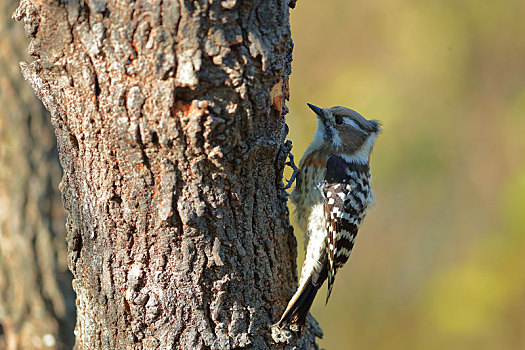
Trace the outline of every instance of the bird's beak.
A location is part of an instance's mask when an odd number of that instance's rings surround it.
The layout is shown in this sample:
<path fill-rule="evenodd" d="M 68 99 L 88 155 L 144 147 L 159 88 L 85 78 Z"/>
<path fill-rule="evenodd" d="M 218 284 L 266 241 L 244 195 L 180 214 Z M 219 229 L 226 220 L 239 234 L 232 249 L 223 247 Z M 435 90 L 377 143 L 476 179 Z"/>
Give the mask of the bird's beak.
<path fill-rule="evenodd" d="M 307 104 L 321 120 L 325 121 L 326 120 L 323 109 L 309 103 L 307 103 Z"/>

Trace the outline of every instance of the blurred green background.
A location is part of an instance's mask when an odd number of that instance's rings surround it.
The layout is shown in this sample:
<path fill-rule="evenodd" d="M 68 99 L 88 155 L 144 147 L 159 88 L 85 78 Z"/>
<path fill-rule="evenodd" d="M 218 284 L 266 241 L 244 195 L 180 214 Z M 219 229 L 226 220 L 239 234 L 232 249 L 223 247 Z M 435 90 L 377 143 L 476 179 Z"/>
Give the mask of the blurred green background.
<path fill-rule="evenodd" d="M 326 334 L 319 344 L 328 349 L 525 349 L 525 1 L 418 1 L 414 0 L 374 1 L 314 1 L 300 0 L 291 14 L 293 36 L 295 44 L 288 121 L 297 159 L 311 140 L 316 121 L 306 102 L 325 107 L 344 105 L 383 122 L 383 130 L 372 156 L 372 168 L 376 202 L 366 219 L 349 262 L 338 274 L 329 305 L 324 305 L 326 289 L 322 289 L 311 310 Z"/>

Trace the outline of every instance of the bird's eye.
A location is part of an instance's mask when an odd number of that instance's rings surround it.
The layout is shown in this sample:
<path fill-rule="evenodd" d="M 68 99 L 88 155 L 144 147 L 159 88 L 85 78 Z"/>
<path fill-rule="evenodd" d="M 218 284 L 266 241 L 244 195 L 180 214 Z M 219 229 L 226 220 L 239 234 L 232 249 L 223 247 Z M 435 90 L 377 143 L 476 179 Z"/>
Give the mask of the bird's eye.
<path fill-rule="evenodd" d="M 337 117 L 336 115 L 335 120 L 336 125 L 342 125 L 343 123 L 344 122 L 342 117 L 338 116 Z"/>

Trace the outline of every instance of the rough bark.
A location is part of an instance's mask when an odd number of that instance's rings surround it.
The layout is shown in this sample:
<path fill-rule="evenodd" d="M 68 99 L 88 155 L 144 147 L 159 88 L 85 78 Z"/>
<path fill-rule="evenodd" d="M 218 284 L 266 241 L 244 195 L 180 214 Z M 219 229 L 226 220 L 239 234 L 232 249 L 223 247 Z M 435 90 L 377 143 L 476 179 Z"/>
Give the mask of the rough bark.
<path fill-rule="evenodd" d="M 288 219 L 282 173 L 287 153 L 285 119 L 292 45 L 287 2 L 255 0 L 191 1 L 107 1 L 103 0 L 58 2 L 23 0 L 14 17 L 24 20 L 25 33 L 32 38 L 30 52 L 37 60 L 22 66 L 23 75 L 51 113 L 64 173 L 61 188 L 67 213 L 68 264 L 74 275 L 73 285 L 77 295 L 77 347 L 94 349 L 133 348 L 221 349 L 234 348 L 278 348 L 284 345 L 273 343 L 270 329 L 296 288 L 296 243 Z M 319 330 L 313 320 L 299 339 L 290 339 L 290 346 L 313 349 Z"/>
<path fill-rule="evenodd" d="M 20 74 L 18 62 L 27 56 L 27 41 L 16 22 L 11 19 L 11 15 L 16 8 L 17 1 L 1 1 L 0 6 L 0 93 L 0 349 L 32 349 L 71 348 L 74 342 L 75 308 L 75 297 L 71 284 L 72 276 L 67 267 L 65 217 L 58 189 L 61 173 L 53 130 L 49 122 L 49 114 L 35 96 Z"/>

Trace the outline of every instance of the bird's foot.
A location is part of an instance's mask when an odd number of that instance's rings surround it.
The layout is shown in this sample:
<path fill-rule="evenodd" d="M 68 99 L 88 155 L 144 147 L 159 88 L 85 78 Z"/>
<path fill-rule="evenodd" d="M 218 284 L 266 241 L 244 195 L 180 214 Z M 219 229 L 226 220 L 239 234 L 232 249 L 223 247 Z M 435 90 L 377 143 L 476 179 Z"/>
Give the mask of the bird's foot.
<path fill-rule="evenodd" d="M 285 164 L 293 169 L 293 172 L 289 180 L 286 181 L 287 183 L 285 187 L 284 186 L 284 190 L 286 190 L 290 188 L 295 180 L 299 172 L 299 170 L 295 164 L 294 161 L 294 157 L 292 153 L 290 151 L 288 155 L 289 160 Z"/>

